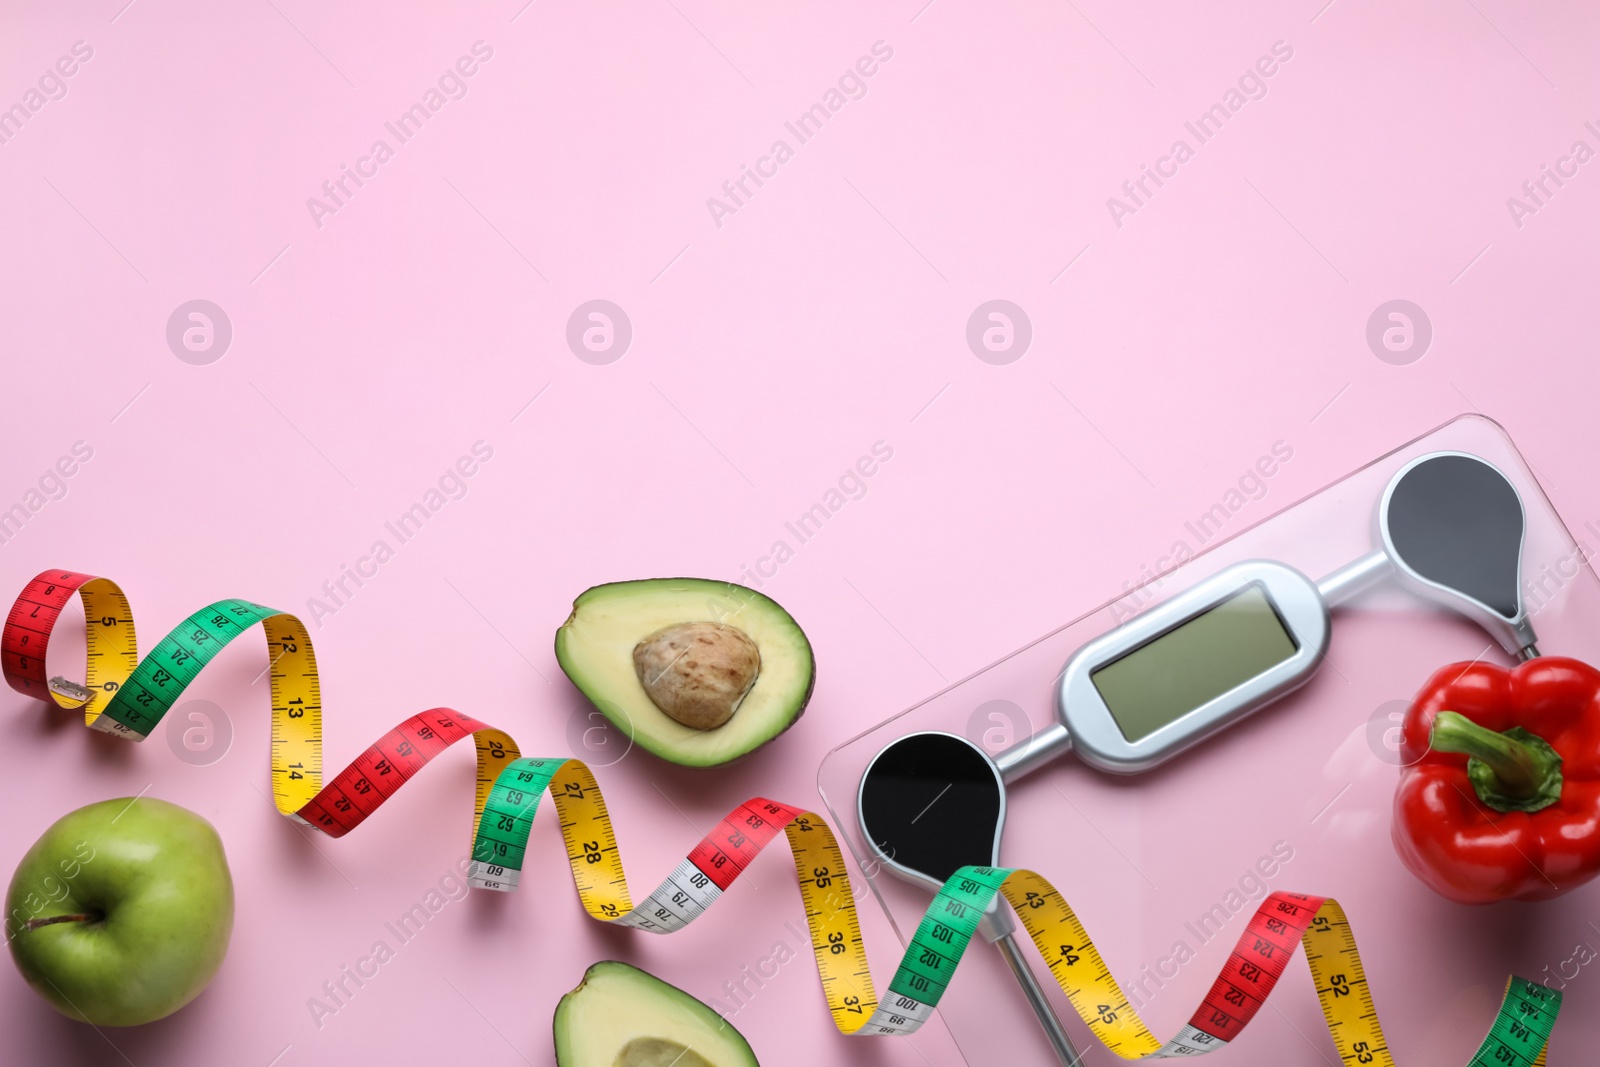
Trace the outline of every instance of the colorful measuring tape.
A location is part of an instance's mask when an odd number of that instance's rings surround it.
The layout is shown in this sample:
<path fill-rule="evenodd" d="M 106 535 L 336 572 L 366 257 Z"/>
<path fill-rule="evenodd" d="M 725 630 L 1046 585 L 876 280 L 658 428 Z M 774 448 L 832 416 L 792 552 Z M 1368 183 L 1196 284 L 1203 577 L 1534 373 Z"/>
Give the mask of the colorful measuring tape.
<path fill-rule="evenodd" d="M 522 758 L 511 736 L 447 708 L 418 713 L 389 732 L 330 782 L 322 785 L 320 696 L 310 635 L 296 617 L 243 600 L 223 600 L 189 617 L 140 662 L 128 599 L 111 580 L 50 570 L 27 584 L 0 634 L 0 668 L 14 689 L 83 712 L 89 727 L 142 741 L 218 650 L 259 622 L 270 651 L 273 795 L 280 813 L 338 838 L 358 825 L 433 757 L 469 734 L 475 739 L 478 767 L 470 882 L 480 888 L 510 892 L 517 887 L 537 804 L 547 790 L 555 803 L 575 885 L 586 912 L 597 920 L 662 934 L 674 932 L 703 914 L 781 830 L 789 841 L 825 997 L 838 1029 L 852 1035 L 907 1034 L 930 1019 L 984 913 L 1002 895 L 1016 912 L 1073 1007 L 1100 1041 L 1124 1059 L 1169 1058 L 1212 1052 L 1236 1038 L 1260 1008 L 1302 943 L 1333 1043 L 1347 1067 L 1392 1066 L 1352 932 L 1336 900 L 1278 891 L 1263 900 L 1205 999 L 1178 1036 L 1161 1043 L 1139 1019 L 1065 899 L 1043 877 L 1021 868 L 963 867 L 936 894 L 881 1001 L 874 989 L 842 851 L 826 822 L 814 814 L 759 797 L 735 808 L 643 902 L 632 903 L 610 816 L 591 770 L 575 758 Z M 1526 979 L 1513 978 L 1488 1036 L 1468 1067 L 1519 1067 L 1543 1062 L 1562 994 Z M 89 665 L 84 686 L 45 676 L 49 635 L 74 593 L 84 601 Z"/>

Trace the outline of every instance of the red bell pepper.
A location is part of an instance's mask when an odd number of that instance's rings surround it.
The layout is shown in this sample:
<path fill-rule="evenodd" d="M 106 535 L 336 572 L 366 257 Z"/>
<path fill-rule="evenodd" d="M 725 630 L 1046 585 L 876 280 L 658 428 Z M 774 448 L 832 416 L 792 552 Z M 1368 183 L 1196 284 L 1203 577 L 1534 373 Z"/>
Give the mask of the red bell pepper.
<path fill-rule="evenodd" d="M 1395 798 L 1392 837 L 1400 858 L 1417 877 L 1441 895 L 1462 903 L 1486 903 L 1509 898 L 1533 900 L 1557 897 L 1600 874 L 1600 670 L 1568 657 L 1541 657 L 1508 669 L 1484 663 L 1454 664 L 1435 673 L 1410 706 L 1403 723 L 1401 781 Z"/>

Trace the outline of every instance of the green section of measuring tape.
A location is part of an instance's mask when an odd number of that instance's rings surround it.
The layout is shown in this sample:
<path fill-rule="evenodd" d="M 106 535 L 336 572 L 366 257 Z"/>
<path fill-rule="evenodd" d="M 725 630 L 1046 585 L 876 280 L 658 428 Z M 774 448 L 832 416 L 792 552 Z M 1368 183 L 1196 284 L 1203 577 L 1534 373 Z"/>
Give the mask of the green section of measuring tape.
<path fill-rule="evenodd" d="M 966 866 L 956 871 L 940 890 L 919 924 L 909 947 L 889 986 L 890 992 L 935 1006 L 942 997 L 983 916 L 1001 887 L 1012 873 L 1012 869 Z"/>
<path fill-rule="evenodd" d="M 222 600 L 194 613 L 159 642 L 115 693 L 103 715 L 141 736 L 148 736 L 184 690 L 223 648 L 253 625 L 279 612 L 239 599 Z"/>
<path fill-rule="evenodd" d="M 1562 1003 L 1562 993 L 1527 979 L 1514 976 L 1508 984 L 1506 995 L 1488 1036 L 1470 1062 L 1469 1067 L 1517 1067 L 1542 1060 Z M 1524 1058 L 1519 1061 L 1502 1053 L 1502 1049 L 1514 1056 L 1519 1049 Z"/>
<path fill-rule="evenodd" d="M 488 797 L 474 842 L 472 859 L 520 872 L 525 860 L 527 843 L 540 798 L 566 760 L 520 758 L 509 765 L 498 777 Z"/>

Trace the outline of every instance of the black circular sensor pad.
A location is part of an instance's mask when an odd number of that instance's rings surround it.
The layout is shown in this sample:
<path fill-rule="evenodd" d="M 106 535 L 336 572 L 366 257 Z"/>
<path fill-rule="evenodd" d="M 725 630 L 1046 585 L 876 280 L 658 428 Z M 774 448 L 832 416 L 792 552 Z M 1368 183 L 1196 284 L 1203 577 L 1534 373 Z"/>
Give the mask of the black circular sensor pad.
<path fill-rule="evenodd" d="M 997 860 L 997 845 L 1003 817 L 1003 785 L 993 763 L 982 750 L 964 738 L 949 734 L 923 733 L 902 737 L 880 752 L 863 777 L 860 789 L 860 811 L 863 831 L 879 851 L 894 863 L 942 885 L 961 865 L 992 865 Z"/>
<path fill-rule="evenodd" d="M 1462 455 L 1442 455 L 1427 459 L 1408 470 L 1392 489 L 1386 511 L 1386 524 L 1394 551 L 1415 574 L 1473 599 L 1510 620 L 1520 612 L 1519 562 L 1525 522 L 1522 504 L 1515 488 L 1499 470 L 1478 458 Z"/>

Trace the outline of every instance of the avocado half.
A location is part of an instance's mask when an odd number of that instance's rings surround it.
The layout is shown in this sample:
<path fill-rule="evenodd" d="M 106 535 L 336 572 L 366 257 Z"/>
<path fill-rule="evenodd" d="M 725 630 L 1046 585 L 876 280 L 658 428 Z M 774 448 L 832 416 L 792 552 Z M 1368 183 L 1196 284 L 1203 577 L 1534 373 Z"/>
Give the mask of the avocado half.
<path fill-rule="evenodd" d="M 679 765 L 707 767 L 727 763 L 775 739 L 801 716 L 814 686 L 815 666 L 811 645 L 796 621 L 775 601 L 749 588 L 728 582 L 691 578 L 669 578 L 612 583 L 589 588 L 576 599 L 572 613 L 556 634 L 555 653 L 562 670 L 584 695 L 639 747 Z M 681 691 L 693 694 L 703 679 L 713 689 L 721 681 L 725 707 L 731 700 L 734 710 L 718 725 L 699 729 L 667 714 L 646 689 L 646 681 L 668 683 L 687 671 Z M 748 663 L 734 662 L 753 643 L 760 664 L 744 692 L 737 691 Z M 720 634 L 739 645 L 726 657 L 714 646 L 697 644 Z M 683 720 L 707 722 L 665 701 Z M 715 670 L 716 677 L 695 677 Z"/>
<path fill-rule="evenodd" d="M 745 1037 L 707 1005 L 679 989 L 631 965 L 616 961 L 600 961 L 588 969 L 579 985 L 560 999 L 553 1020 L 557 1067 L 760 1067 Z"/>

